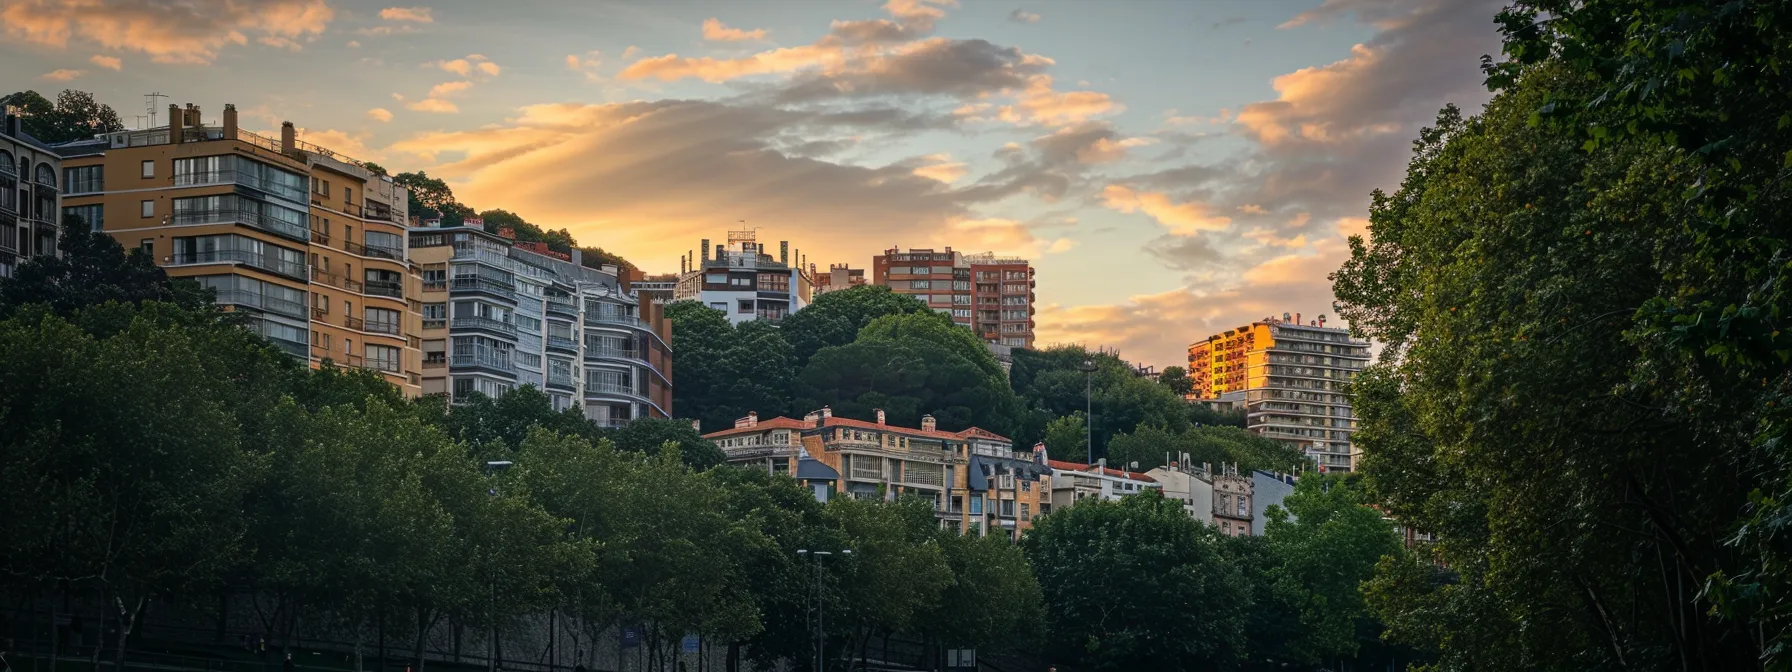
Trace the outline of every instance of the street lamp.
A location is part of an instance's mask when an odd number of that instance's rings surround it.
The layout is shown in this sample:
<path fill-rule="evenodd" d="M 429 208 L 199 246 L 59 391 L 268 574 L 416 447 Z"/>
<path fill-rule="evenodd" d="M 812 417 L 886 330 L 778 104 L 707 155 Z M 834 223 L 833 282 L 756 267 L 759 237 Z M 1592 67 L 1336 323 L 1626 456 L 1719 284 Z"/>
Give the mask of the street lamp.
<path fill-rule="evenodd" d="M 1086 412 L 1085 416 L 1086 426 L 1086 447 L 1087 453 L 1086 464 L 1094 465 L 1092 445 L 1092 374 L 1097 368 L 1092 359 L 1086 359 L 1079 368 L 1085 373 L 1086 381 Z"/>
<path fill-rule="evenodd" d="M 829 551 L 811 551 L 807 549 L 800 549 L 796 552 L 801 556 L 808 556 L 814 559 L 816 595 L 816 672 L 825 672 L 825 632 L 823 611 L 824 603 L 824 596 L 822 584 L 821 563 L 821 558 L 834 555 Z M 849 555 L 853 552 L 849 549 L 839 551 L 844 555 Z"/>
<path fill-rule="evenodd" d="M 488 671 L 496 672 L 497 668 L 496 658 L 497 652 L 497 622 L 495 617 L 496 607 L 495 564 L 488 551 L 488 604 L 491 620 L 489 628 L 488 649 Z M 498 460 L 494 461 L 486 461 L 484 465 L 487 477 L 491 477 L 511 467 L 513 463 L 507 460 Z M 490 497 L 497 497 L 499 493 L 495 485 L 487 489 Z M 502 524 L 498 528 L 500 536 L 500 547 L 503 528 Z"/>

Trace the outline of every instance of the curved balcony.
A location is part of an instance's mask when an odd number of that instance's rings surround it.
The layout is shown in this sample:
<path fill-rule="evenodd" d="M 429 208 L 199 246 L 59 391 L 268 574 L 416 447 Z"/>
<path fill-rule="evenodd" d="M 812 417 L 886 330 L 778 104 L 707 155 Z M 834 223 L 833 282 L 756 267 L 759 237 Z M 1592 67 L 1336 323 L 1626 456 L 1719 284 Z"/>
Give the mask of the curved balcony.
<path fill-rule="evenodd" d="M 578 317 L 578 307 L 569 301 L 559 301 L 549 296 L 546 301 L 546 312 L 551 315 L 559 315 L 575 319 Z"/>
<path fill-rule="evenodd" d="M 578 343 L 571 339 L 552 336 L 546 338 L 546 347 L 550 350 L 562 351 L 571 354 L 577 354 L 578 350 Z"/>
<path fill-rule="evenodd" d="M 516 327 L 510 323 L 483 317 L 453 317 L 449 326 L 451 331 L 472 330 L 484 331 L 514 339 L 517 334 Z"/>
<path fill-rule="evenodd" d="M 470 353 L 455 353 L 449 361 L 452 368 L 466 368 L 481 369 L 506 374 L 514 374 L 516 370 L 513 362 L 508 356 L 483 352 L 474 352 Z"/>
<path fill-rule="evenodd" d="M 309 242 L 310 229 L 304 224 L 283 221 L 252 210 L 236 208 L 223 208 L 221 209 L 193 210 L 178 211 L 171 215 L 169 223 L 178 226 L 189 226 L 237 223 L 300 242 Z"/>
<path fill-rule="evenodd" d="M 306 266 L 300 262 L 286 261 L 267 255 L 241 250 L 214 250 L 210 251 L 177 253 L 173 257 L 173 265 L 200 264 L 233 264 L 247 266 L 304 282 L 307 278 Z"/>
<path fill-rule="evenodd" d="M 501 298 L 513 303 L 517 300 L 513 285 L 485 278 L 463 276 L 453 278 L 450 282 L 451 293 L 481 293 Z"/>
<path fill-rule="evenodd" d="M 645 321 L 633 316 L 608 314 L 599 312 L 587 312 L 585 316 L 585 324 L 590 325 L 619 325 L 652 331 Z"/>

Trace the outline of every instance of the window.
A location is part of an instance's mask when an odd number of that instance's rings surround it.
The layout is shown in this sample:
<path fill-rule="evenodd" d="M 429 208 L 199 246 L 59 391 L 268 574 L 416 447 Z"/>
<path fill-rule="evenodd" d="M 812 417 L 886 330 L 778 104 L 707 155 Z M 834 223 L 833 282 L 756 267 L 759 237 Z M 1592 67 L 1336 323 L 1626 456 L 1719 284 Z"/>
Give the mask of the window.
<path fill-rule="evenodd" d="M 103 166 L 86 166 L 65 169 L 64 194 L 96 193 L 103 191 Z"/>
<path fill-rule="evenodd" d="M 1024 521 L 1031 521 L 1030 504 L 1026 503 L 1020 503 L 1020 518 Z"/>
<path fill-rule="evenodd" d="M 153 160 L 143 160 L 141 163 L 141 172 L 140 177 L 146 179 L 153 178 L 155 174 L 155 164 Z"/>
<path fill-rule="evenodd" d="M 931 280 L 915 280 L 911 282 L 911 289 L 931 289 Z"/>
<path fill-rule="evenodd" d="M 330 334 L 313 330 L 311 345 L 320 348 L 327 352 L 330 347 Z"/>
<path fill-rule="evenodd" d="M 972 495 L 970 499 L 970 514 L 975 515 L 983 515 L 983 497 L 980 495 Z"/>
<path fill-rule="evenodd" d="M 1001 500 L 1000 505 L 1000 516 L 1013 517 L 1015 513 L 1015 504 L 1014 500 Z"/>
<path fill-rule="evenodd" d="M 140 217 L 149 218 L 154 216 L 154 200 L 142 200 L 140 203 Z"/>
<path fill-rule="evenodd" d="M 370 307 L 365 309 L 365 331 L 393 334 L 399 334 L 400 316 L 399 311 Z"/>
<path fill-rule="evenodd" d="M 710 308 L 720 311 L 726 311 L 726 302 L 712 302 L 708 304 Z"/>
<path fill-rule="evenodd" d="M 343 192 L 344 198 L 344 203 L 347 204 L 352 203 L 352 194 L 353 190 L 352 187 L 345 187 Z"/>
<path fill-rule="evenodd" d="M 518 364 L 533 368 L 540 368 L 542 359 L 540 354 L 519 350 L 514 353 Z"/>
<path fill-rule="evenodd" d="M 519 331 L 531 333 L 539 333 L 541 330 L 541 322 L 539 319 L 518 314 L 515 318 L 516 324 Z"/>
<path fill-rule="evenodd" d="M 737 313 L 748 314 L 754 312 L 754 302 L 751 300 L 738 300 Z"/>
<path fill-rule="evenodd" d="M 153 261 L 154 257 L 154 238 L 146 238 L 141 240 L 138 248 L 139 252 L 145 255 Z"/>
<path fill-rule="evenodd" d="M 447 318 L 447 307 L 445 303 L 426 303 L 422 305 L 422 313 L 423 319 L 430 320 L 443 320 Z"/>
<path fill-rule="evenodd" d="M 90 231 L 99 232 L 103 230 L 103 206 L 99 204 L 94 205 L 72 206 L 64 207 L 64 217 L 71 216 L 80 218 L 88 227 Z"/>
<path fill-rule="evenodd" d="M 317 311 L 323 314 L 329 314 L 329 297 L 325 295 L 314 293 L 314 305 Z"/>
<path fill-rule="evenodd" d="M 372 344 L 365 345 L 366 353 L 366 362 L 372 367 L 382 371 L 391 372 L 401 372 L 400 350 L 396 347 Z"/>

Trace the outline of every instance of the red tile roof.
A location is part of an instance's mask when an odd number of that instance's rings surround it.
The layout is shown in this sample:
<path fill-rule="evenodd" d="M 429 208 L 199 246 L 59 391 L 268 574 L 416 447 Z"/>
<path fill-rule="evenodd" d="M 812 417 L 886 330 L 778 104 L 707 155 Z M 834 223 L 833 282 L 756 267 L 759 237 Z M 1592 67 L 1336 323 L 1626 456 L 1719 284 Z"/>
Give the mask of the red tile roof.
<path fill-rule="evenodd" d="M 779 416 L 774 418 L 758 421 L 756 425 L 731 428 L 703 435 L 707 439 L 721 438 L 741 434 L 746 434 L 777 429 L 808 429 L 812 427 L 809 422 Z"/>
<path fill-rule="evenodd" d="M 706 440 L 775 429 L 794 429 L 803 430 L 830 427 L 848 427 L 897 433 L 905 435 L 944 439 L 965 440 L 972 437 L 1002 441 L 1010 441 L 1006 438 L 983 429 L 973 427 L 959 432 L 948 432 L 879 424 L 872 422 L 839 417 L 822 418 L 817 424 L 781 416 L 759 421 L 754 426 L 730 428 L 703 435 Z"/>
<path fill-rule="evenodd" d="M 1104 475 L 1126 478 L 1142 482 L 1155 483 L 1155 479 L 1143 473 L 1126 471 L 1109 467 L 1100 467 L 1101 471 Z M 1057 460 L 1048 460 L 1049 466 L 1058 470 L 1090 473 L 1096 471 L 1096 467 L 1083 463 L 1079 463 Z"/>

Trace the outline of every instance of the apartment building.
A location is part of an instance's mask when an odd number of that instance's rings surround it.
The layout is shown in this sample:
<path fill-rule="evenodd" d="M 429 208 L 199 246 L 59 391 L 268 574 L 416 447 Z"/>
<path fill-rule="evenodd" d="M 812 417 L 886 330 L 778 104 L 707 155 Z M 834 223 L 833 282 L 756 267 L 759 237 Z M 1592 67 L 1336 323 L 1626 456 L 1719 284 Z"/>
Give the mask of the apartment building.
<path fill-rule="evenodd" d="M 827 273 L 817 275 L 817 285 L 814 293 L 818 295 L 833 291 L 837 291 L 867 284 L 864 269 L 852 269 L 846 264 L 831 264 Z"/>
<path fill-rule="evenodd" d="M 678 300 L 697 300 L 710 307 L 724 312 L 732 324 L 755 320 L 778 320 L 806 306 L 813 300 L 814 277 L 804 266 L 800 252 L 793 254 L 787 241 L 780 241 L 778 253 L 775 258 L 758 242 L 755 230 L 728 231 L 728 242 L 711 248 L 709 239 L 701 240 L 701 257 L 686 254 L 681 260 L 681 270 L 673 297 Z"/>
<path fill-rule="evenodd" d="M 1026 259 L 996 256 L 992 253 L 966 254 L 947 248 L 941 250 L 891 248 L 873 258 L 872 283 L 889 287 L 895 292 L 915 297 L 937 311 L 951 316 L 954 322 L 972 329 L 987 342 L 1013 347 L 1031 348 L 1034 341 L 1035 288 L 1034 271 Z"/>
<path fill-rule="evenodd" d="M 755 412 L 735 422 L 735 427 L 704 435 L 718 444 L 732 464 L 792 475 L 816 492 L 819 500 L 838 495 L 867 499 L 893 500 L 904 495 L 929 498 L 941 525 L 976 534 L 1005 534 L 1014 539 L 1050 510 L 1051 472 L 1040 449 L 1015 451 L 1009 439 L 975 427 L 959 432 L 939 431 L 933 417 L 924 415 L 919 429 L 886 424 L 882 410 L 874 423 L 837 417 L 826 407 L 799 420 L 781 417 L 761 421 Z"/>
<path fill-rule="evenodd" d="M 664 304 L 674 301 L 679 278 L 678 274 L 668 273 L 653 275 L 643 275 L 640 280 L 635 280 L 627 283 L 627 287 L 635 294 L 641 303 L 655 303 Z"/>
<path fill-rule="evenodd" d="M 585 268 L 577 250 L 569 255 L 531 246 L 517 246 L 507 231 L 488 233 L 475 221 L 460 227 L 419 226 L 409 230 L 409 244 L 420 275 L 422 391 L 427 394 L 446 394 L 459 403 L 475 392 L 494 398 L 525 384 L 545 390 L 556 410 L 579 407 L 586 417 L 603 426 L 619 426 L 640 417 L 671 417 L 671 330 L 659 304 L 640 302 L 634 294 L 624 290 L 617 267 Z"/>
<path fill-rule="evenodd" d="M 223 309 L 248 314 L 250 327 L 296 358 L 376 371 L 410 396 L 421 392 L 418 286 L 405 246 L 407 192 L 381 171 L 325 148 L 299 141 L 292 123 L 283 124 L 278 140 L 240 129 L 235 106 L 225 105 L 220 123 L 206 123 L 198 106 L 169 106 L 166 126 L 112 133 L 56 146 L 63 158 L 65 211 L 151 257 L 172 276 L 191 278 L 215 290 Z"/>
<path fill-rule="evenodd" d="M 1053 509 L 1065 508 L 1083 500 L 1095 498 L 1104 501 L 1114 501 L 1131 494 L 1154 489 L 1161 490 L 1162 485 L 1148 474 L 1107 467 L 1105 458 L 1092 465 L 1084 463 L 1048 459 L 1047 464 L 1051 470 L 1052 493 L 1050 498 Z"/>
<path fill-rule="evenodd" d="M 1266 437 L 1297 445 L 1325 471 L 1350 471 L 1355 467 L 1351 441 L 1356 422 L 1343 386 L 1369 362 L 1369 343 L 1351 339 L 1346 329 L 1324 326 L 1324 317 L 1303 324 L 1297 314 L 1280 319 L 1268 318 L 1196 341 L 1188 347 L 1188 372 L 1193 385 L 1193 399 L 1219 406 L 1242 404 L 1247 414 L 1247 428 Z"/>
<path fill-rule="evenodd" d="M 1214 493 L 1212 479 L 1208 465 L 1192 465 L 1185 453 L 1180 459 L 1165 466 L 1153 468 L 1145 474 L 1160 485 L 1162 494 L 1167 499 L 1179 502 L 1190 517 L 1209 525 L 1213 525 Z"/>
<path fill-rule="evenodd" d="M 58 153 L 23 131 L 21 118 L 7 113 L 0 131 L 0 277 L 11 277 L 17 265 L 36 256 L 57 254 L 62 208 L 60 182 L 63 178 L 62 160 Z"/>

